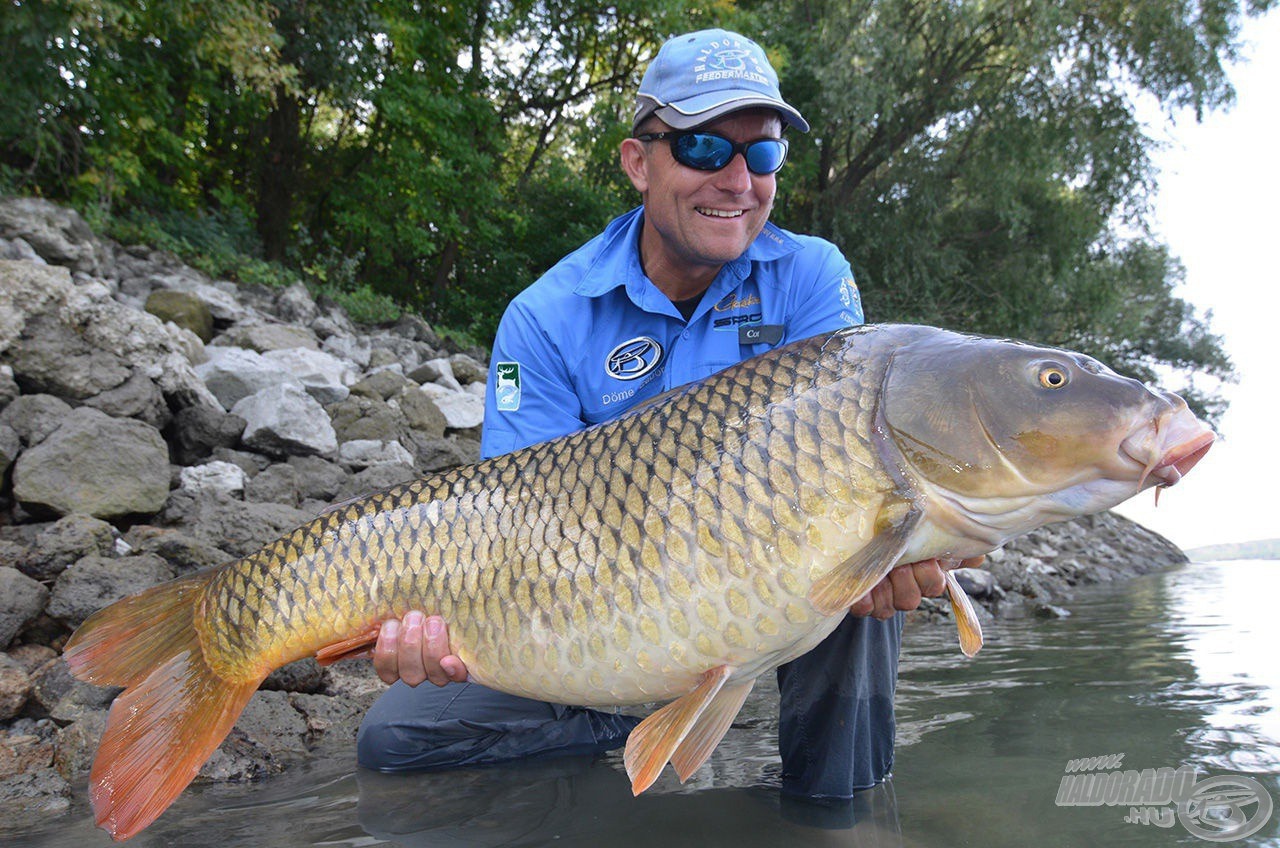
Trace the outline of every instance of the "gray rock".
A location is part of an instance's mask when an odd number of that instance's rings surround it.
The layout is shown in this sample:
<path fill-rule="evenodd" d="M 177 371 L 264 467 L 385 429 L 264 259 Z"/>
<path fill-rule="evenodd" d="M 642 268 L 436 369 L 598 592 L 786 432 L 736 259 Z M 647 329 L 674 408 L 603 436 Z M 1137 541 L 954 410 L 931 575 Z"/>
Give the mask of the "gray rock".
<path fill-rule="evenodd" d="M 4 654 L 0 652 L 0 722 L 7 722 L 19 714 L 26 702 L 32 689 L 32 685 L 29 675 L 21 665 Z"/>
<path fill-rule="evenodd" d="M 172 567 L 158 555 L 145 553 L 134 556 L 114 558 L 89 555 L 68 567 L 58 578 L 49 599 L 47 610 L 50 615 L 71 626 L 77 626 L 92 613 L 122 598 L 173 578 L 175 573 Z"/>
<path fill-rule="evenodd" d="M 307 743 L 314 747 L 324 745 L 327 749 L 349 751 L 355 743 L 359 727 L 365 713 L 376 697 L 376 693 L 357 698 L 343 697 L 333 697 L 321 694 L 291 693 L 289 697 L 290 704 L 302 715 L 307 727 Z"/>
<path fill-rule="evenodd" d="M 271 465 L 249 481 L 245 488 L 244 496 L 248 501 L 276 503 L 297 506 L 301 498 L 297 471 L 291 466 L 283 463 Z"/>
<path fill-rule="evenodd" d="M 276 324 L 243 322 L 234 326 L 214 342 L 214 346 L 224 344 L 262 352 L 299 347 L 314 350 L 319 350 L 319 341 L 309 329 L 286 324 Z"/>
<path fill-rule="evenodd" d="M 34 579 L 47 582 L 53 580 L 74 562 L 88 555 L 109 556 L 113 554 L 115 538 L 112 526 L 106 522 L 88 515 L 73 514 L 65 516 L 41 531 L 19 567 L 21 571 Z"/>
<path fill-rule="evenodd" d="M 350 387 L 350 393 L 357 396 L 377 400 L 385 400 L 411 388 L 415 385 L 406 377 L 392 370 L 383 370 L 370 375 L 360 380 Z"/>
<path fill-rule="evenodd" d="M 487 382 L 488 376 L 488 369 L 486 365 L 466 353 L 455 353 L 448 358 L 451 365 L 453 374 L 459 383 L 464 385 Z"/>
<path fill-rule="evenodd" d="M 354 469 L 361 469 L 382 463 L 398 463 L 402 465 L 411 466 L 415 458 L 396 440 L 385 441 L 373 440 L 354 440 L 340 444 L 338 455 L 339 461 Z"/>
<path fill-rule="evenodd" d="M 90 227 L 76 211 L 40 198 L 26 197 L 13 197 L 0 201 L 0 233 L 9 238 L 20 238 L 50 264 L 67 266 L 78 271 L 93 273 L 98 270 L 98 251 L 95 237 Z"/>
<path fill-rule="evenodd" d="M 290 457 L 287 465 L 295 471 L 299 498 L 307 500 L 330 501 L 346 482 L 348 475 L 341 467 L 320 457 Z"/>
<path fill-rule="evenodd" d="M 275 298 L 274 306 L 277 316 L 289 323 L 306 325 L 310 324 L 320 316 L 319 308 L 304 284 L 299 282 L 291 285 L 279 292 Z"/>
<path fill-rule="evenodd" d="M 0 729 L 0 781 L 16 775 L 33 772 L 51 765 L 54 758 L 54 742 L 49 734 L 41 733 L 39 728 L 31 728 L 34 732 L 24 732 L 27 728 L 19 729 L 17 725 L 24 722 L 18 722 L 7 731 Z"/>
<path fill-rule="evenodd" d="M 308 732 L 305 720 L 291 705 L 288 694 L 282 691 L 261 690 L 255 694 L 235 724 L 235 729 L 263 748 L 282 759 L 291 759 L 306 753 L 305 741 Z"/>
<path fill-rule="evenodd" d="M 382 463 L 365 469 L 351 477 L 337 495 L 339 500 L 346 500 L 384 490 L 400 483 L 415 479 L 418 475 L 413 465 L 397 463 Z"/>
<path fill-rule="evenodd" d="M 255 476 L 273 463 L 272 459 L 259 453 L 220 447 L 214 449 L 211 454 L 211 458 L 215 460 L 230 462 L 239 466 L 251 477 Z"/>
<path fill-rule="evenodd" d="M 53 717 L 63 723 L 70 723 L 90 713 L 107 709 L 114 698 L 122 689 L 118 687 L 100 687 L 73 678 L 67 665 L 60 657 L 43 665 L 32 674 L 33 688 L 27 710 L 43 717 Z"/>
<path fill-rule="evenodd" d="M 347 659 L 335 663 L 325 668 L 325 679 L 321 692 L 326 695 L 352 700 L 371 700 L 382 694 L 388 687 L 378 678 L 371 662 L 365 659 Z"/>
<path fill-rule="evenodd" d="M 7 648 L 16 636 L 41 615 L 49 596 L 49 591 L 42 584 L 23 574 L 16 569 L 6 566 L 0 566 L 0 650 Z"/>
<path fill-rule="evenodd" d="M 338 442 L 334 429 L 324 408 L 302 389 L 292 386 L 282 385 L 262 390 L 238 402 L 231 411 L 246 420 L 246 427 L 242 439 L 245 445 L 268 454 L 290 455 L 329 454 L 337 449 Z"/>
<path fill-rule="evenodd" d="M 325 352 L 352 363 L 362 370 L 369 367 L 372 354 L 372 346 L 366 337 L 359 337 L 336 331 L 326 336 L 321 349 Z M 321 318 L 312 324 L 313 328 L 321 326 L 321 322 L 328 319 Z"/>
<path fill-rule="evenodd" d="M 168 448 L 157 430 L 136 420 L 112 418 L 94 409 L 81 407 L 66 415 L 61 427 L 39 444 L 27 450 L 20 456 L 13 469 L 14 498 L 29 510 L 43 510 L 62 515 L 80 513 L 105 518 L 154 513 L 163 507 L 169 488 Z"/>
<path fill-rule="evenodd" d="M 40 264 L 48 264 L 27 241 L 19 237 L 11 239 L 0 239 L 0 259 L 19 261 L 28 261 Z"/>
<path fill-rule="evenodd" d="M 261 689 L 292 692 L 315 693 L 322 687 L 324 676 L 323 670 L 314 658 L 309 657 L 285 665 L 275 670 L 261 684 Z"/>
<path fill-rule="evenodd" d="M 196 538 L 181 530 L 143 525 L 134 525 L 125 536 L 125 540 L 134 548 L 135 554 L 148 553 L 158 555 L 166 561 L 179 576 L 222 564 L 230 558 L 214 545 Z"/>
<path fill-rule="evenodd" d="M 71 806 L 71 786 L 53 767 L 46 767 L 13 776 L 0 781 L 0 818 L 8 828 L 22 829 L 47 824 L 50 817 L 65 815 Z"/>
<path fill-rule="evenodd" d="M 10 648 L 7 653 L 10 658 L 21 665 L 29 675 L 33 675 L 50 660 L 57 657 L 59 653 L 45 645 L 25 644 Z"/>
<path fill-rule="evenodd" d="M 66 323 L 55 314 L 39 313 L 30 317 L 6 356 L 13 367 L 16 380 L 26 393 L 46 393 L 70 400 L 83 400 L 110 390 L 124 383 L 132 373 L 131 365 L 121 356 L 91 345 L 80 331 Z"/>
<path fill-rule="evenodd" d="M 15 430 L 6 424 L 0 423 L 0 481 L 2 481 L 5 475 L 22 451 L 22 440 Z"/>
<path fill-rule="evenodd" d="M 292 374 L 265 360 L 259 352 L 245 348 L 224 346 L 213 346 L 208 349 L 208 360 L 194 367 L 195 372 L 224 408 L 230 410 L 240 401 L 264 389 L 286 384 L 301 387 L 301 383 Z"/>
<path fill-rule="evenodd" d="M 247 477 L 246 473 L 240 466 L 228 462 L 215 460 L 201 465 L 182 468 L 180 475 L 180 488 L 198 497 L 206 494 L 223 495 L 236 498 L 244 496 Z"/>
<path fill-rule="evenodd" d="M 438 358 L 424 362 L 416 368 L 409 372 L 409 377 L 420 384 L 436 384 L 452 391 L 461 391 L 462 387 L 453 372 L 450 359 Z"/>
<path fill-rule="evenodd" d="M 399 438 L 407 427 L 403 415 L 385 401 L 353 395 L 340 403 L 329 405 L 326 409 L 332 420 L 332 425 L 339 441 L 343 442 L 364 439 L 387 441 Z"/>
<path fill-rule="evenodd" d="M 423 343 L 438 348 L 441 343 L 440 338 L 428 323 L 419 316 L 404 312 L 390 329 L 390 332 L 404 338 Z"/>
<path fill-rule="evenodd" d="M 480 426 L 484 418 L 484 401 L 468 393 L 447 390 L 432 384 L 422 386 L 421 391 L 428 394 L 445 418 L 449 429 L 468 429 Z"/>
<path fill-rule="evenodd" d="M 107 713 L 103 711 L 85 712 L 82 717 L 68 725 L 59 729 L 54 746 L 53 764 L 59 774 L 68 780 L 79 780 L 89 773 L 98 746 L 107 723 Z"/>
<path fill-rule="evenodd" d="M 464 386 L 464 391 L 479 398 L 483 401 L 486 399 L 487 391 L 487 384 L 482 382 L 469 383 Z"/>
<path fill-rule="evenodd" d="M 356 381 L 356 372 L 341 359 L 323 351 L 296 347 L 285 349 L 268 351 L 262 355 L 264 362 L 288 373 L 297 379 L 310 395 L 323 405 L 342 401 L 350 392 L 348 386 Z"/>
<path fill-rule="evenodd" d="M 421 438 L 436 439 L 443 437 L 447 426 L 446 418 L 428 394 L 416 388 L 412 388 L 397 396 L 396 403 L 409 428 L 417 432 Z"/>
<path fill-rule="evenodd" d="M 453 437 L 429 439 L 417 438 L 417 432 L 410 434 L 408 448 L 414 455 L 416 468 L 423 473 L 439 472 L 460 465 L 472 463 L 479 460 L 478 444 L 472 440 L 459 440 Z"/>
<path fill-rule="evenodd" d="M 212 310 L 206 302 L 191 292 L 167 289 L 155 290 L 147 297 L 144 308 L 162 321 L 169 321 L 195 334 L 202 342 L 208 344 L 214 337 L 214 322 Z"/>
<path fill-rule="evenodd" d="M 175 492 L 166 506 L 163 515 L 166 523 L 179 524 L 196 539 L 216 547 L 235 557 L 243 557 L 255 552 L 267 543 L 307 522 L 313 515 L 283 504 L 271 503 L 252 503 L 222 498 L 193 498 L 181 492 Z"/>
<path fill-rule="evenodd" d="M 417 367 L 423 358 L 422 353 L 431 349 L 409 339 L 393 335 L 370 336 L 370 342 L 373 347 L 369 369 L 380 366 L 394 364 L 401 366 L 402 371 L 407 372 Z"/>
<path fill-rule="evenodd" d="M 172 416 L 160 387 L 150 378 L 136 370 L 123 384 L 85 400 L 85 404 L 114 417 L 135 418 L 158 429 L 164 429 Z"/>
<path fill-rule="evenodd" d="M 191 369 L 191 356 L 200 343 L 193 335 L 144 312 L 132 309 L 115 301 L 106 287 L 97 283 L 75 286 L 63 268 L 42 268 L 31 264 L 0 261 L 0 358 L 10 358 L 25 345 L 21 343 L 32 327 L 49 325 L 52 320 L 81 338 L 76 344 L 94 352 L 92 358 L 128 366 L 128 370 L 139 371 L 154 380 L 174 408 L 195 405 L 212 405 L 217 403 Z M 103 386 L 110 389 L 128 378 L 127 370 L 111 385 Z M 95 379 L 95 383 L 111 382 L 104 379 Z M 20 377 L 20 370 L 15 366 L 15 376 Z M 96 392 L 74 396 L 86 397 Z"/>
<path fill-rule="evenodd" d="M 1003 595 L 995 576 L 991 572 L 978 568 L 956 568 L 952 573 L 966 594 L 975 599 L 986 599 Z"/>
<path fill-rule="evenodd" d="M 19 387 L 14 379 L 12 366 L 6 365 L 0 365 L 0 409 L 7 407 L 20 393 Z"/>
<path fill-rule="evenodd" d="M 20 396 L 0 412 L 0 422 L 12 428 L 18 435 L 23 443 L 28 446 L 39 444 L 60 426 L 73 407 L 58 398 L 45 394 L 34 394 Z"/>
<path fill-rule="evenodd" d="M 182 409 L 174 417 L 170 431 L 175 457 L 182 464 L 193 464 L 206 457 L 218 447 L 231 448 L 238 444 L 246 423 L 241 417 L 207 406 L 194 406 Z"/>

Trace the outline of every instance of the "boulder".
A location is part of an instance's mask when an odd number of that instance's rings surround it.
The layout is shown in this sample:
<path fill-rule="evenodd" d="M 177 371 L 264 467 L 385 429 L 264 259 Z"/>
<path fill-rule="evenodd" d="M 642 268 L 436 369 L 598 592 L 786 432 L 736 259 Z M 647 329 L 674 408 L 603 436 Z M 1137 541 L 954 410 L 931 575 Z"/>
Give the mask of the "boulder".
<path fill-rule="evenodd" d="M 438 348 L 441 344 L 440 338 L 433 329 L 430 324 L 420 317 L 409 313 L 404 313 L 397 320 L 394 325 L 390 328 L 390 332 L 403 338 L 424 343 L 432 347 Z"/>
<path fill-rule="evenodd" d="M 325 405 L 343 400 L 350 392 L 349 386 L 356 381 L 356 374 L 353 368 L 334 355 L 318 350 L 296 347 L 268 351 L 261 356 L 264 362 L 289 374 L 298 380 L 307 392 L 321 404 Z"/>
<path fill-rule="evenodd" d="M 244 495 L 247 477 L 246 473 L 240 466 L 224 461 L 213 461 L 201 465 L 182 468 L 180 475 L 180 488 L 197 496 L 208 494 L 218 494 L 238 498 Z"/>
<path fill-rule="evenodd" d="M 409 428 L 428 439 L 442 438 L 449 423 L 443 413 L 427 393 L 414 387 L 396 397 L 396 403 Z"/>
<path fill-rule="evenodd" d="M 343 333 L 335 332 L 325 337 L 321 350 L 351 363 L 361 369 L 368 369 L 372 353 L 372 346 L 367 338 L 350 335 Z M 322 318 L 313 323 L 313 327 L 326 319 Z"/>
<path fill-rule="evenodd" d="M 32 685 L 29 675 L 21 665 L 4 654 L 0 652 L 0 722 L 6 722 L 16 717 L 22 709 L 31 693 Z"/>
<path fill-rule="evenodd" d="M 114 388 L 85 400 L 84 404 L 114 417 L 135 418 L 158 429 L 163 429 L 169 422 L 171 414 L 162 392 L 154 381 L 136 370 L 125 382 Z M 187 407 L 202 409 L 207 407 Z"/>
<path fill-rule="evenodd" d="M 297 282 L 280 291 L 275 297 L 274 306 L 276 315 L 286 322 L 294 324 L 309 325 L 320 316 L 320 310 L 304 284 Z"/>
<path fill-rule="evenodd" d="M 191 292 L 167 289 L 154 290 L 147 298 L 144 308 L 162 321 L 168 321 L 190 331 L 207 345 L 213 338 L 214 322 L 212 310 L 206 302 Z"/>
<path fill-rule="evenodd" d="M 22 453 L 13 469 L 13 496 L 28 509 L 48 511 L 61 515 L 79 513 L 105 518 L 154 513 L 163 507 L 169 488 L 168 448 L 157 429 L 132 419 L 115 419 L 87 406 L 70 411 L 59 428 L 39 444 Z"/>
<path fill-rule="evenodd" d="M 7 733 L 0 728 L 0 781 L 16 775 L 32 772 L 50 766 L 54 757 L 54 744 L 51 734 L 33 733 L 24 732 L 16 728 L 11 728 Z"/>
<path fill-rule="evenodd" d="M 262 390 L 238 402 L 230 411 L 246 420 L 246 427 L 241 439 L 246 446 L 273 455 L 293 455 L 330 454 L 337 449 L 338 442 L 334 429 L 324 408 L 301 388 L 291 385 L 281 385 Z"/>
<path fill-rule="evenodd" d="M 65 815 L 71 807 L 71 786 L 51 767 L 45 767 L 18 774 L 0 781 L 0 818 L 8 828 L 27 828 L 46 824 L 51 817 Z"/>
<path fill-rule="evenodd" d="M 462 387 L 453 372 L 451 363 L 449 359 L 437 358 L 425 362 L 409 372 L 409 378 L 421 384 L 435 384 L 453 391 L 461 391 Z"/>
<path fill-rule="evenodd" d="M 51 582 L 69 566 L 85 556 L 94 555 L 106 557 L 114 554 L 115 538 L 112 525 L 89 515 L 73 514 L 65 516 L 42 530 L 19 566 L 22 572 L 39 581 Z"/>
<path fill-rule="evenodd" d="M 216 547 L 234 557 L 242 557 L 254 553 L 267 543 L 307 522 L 313 515 L 287 505 L 274 503 L 249 503 L 244 501 L 212 497 L 195 498 L 178 490 L 171 496 L 163 514 L 164 523 L 181 525 L 193 538 Z"/>
<path fill-rule="evenodd" d="M 50 592 L 39 582 L 8 566 L 0 566 L 0 650 L 7 648 L 16 636 L 42 614 Z"/>
<path fill-rule="evenodd" d="M 249 481 L 245 488 L 244 496 L 248 501 L 276 503 L 297 506 L 300 500 L 300 492 L 298 472 L 292 465 L 282 463 L 269 466 Z"/>
<path fill-rule="evenodd" d="M 74 270 L 92 274 L 99 270 L 98 249 L 92 229 L 75 210 L 57 205 L 45 199 L 29 197 L 13 197 L 0 200 L 0 234 L 8 238 L 20 238 L 48 263 L 67 266 Z"/>
<path fill-rule="evenodd" d="M 290 457 L 287 465 L 295 471 L 298 490 L 300 499 L 326 501 L 331 500 L 344 485 L 349 475 L 338 465 L 320 457 L 311 456 L 307 457 Z"/>
<path fill-rule="evenodd" d="M 302 384 L 291 374 L 274 364 L 267 362 L 259 352 L 247 348 L 223 346 L 210 346 L 207 361 L 195 367 L 195 372 L 224 409 L 230 410 L 241 400 L 267 388 L 282 385 L 292 385 L 300 388 Z"/>
<path fill-rule="evenodd" d="M 22 442 L 20 437 L 14 429 L 6 424 L 0 423 L 0 482 L 4 477 L 21 452 L 22 448 Z"/>
<path fill-rule="evenodd" d="M 488 376 L 488 369 L 484 364 L 465 353 L 457 353 L 450 356 L 448 360 L 451 366 L 453 375 L 459 383 L 465 386 L 476 383 L 483 384 L 487 382 Z"/>
<path fill-rule="evenodd" d="M 20 391 L 18 386 L 14 378 L 12 366 L 8 365 L 0 365 L 0 410 L 8 406 L 19 395 Z"/>
<path fill-rule="evenodd" d="M 108 289 L 96 283 L 75 286 L 64 268 L 35 266 L 30 263 L 0 261 L 0 360 L 9 360 L 30 326 L 47 326 L 53 320 L 77 333 L 85 346 L 108 357 L 104 362 L 122 362 L 156 382 L 173 408 L 217 403 L 192 370 L 191 356 L 200 343 L 193 335 L 146 313 L 131 309 L 113 300 Z M 114 385 L 121 383 L 130 375 L 124 372 Z"/>
<path fill-rule="evenodd" d="M 382 463 L 397 463 L 411 466 L 415 458 L 396 440 L 383 441 L 379 440 L 354 440 L 340 444 L 338 455 L 339 461 L 351 468 L 361 469 Z"/>
<path fill-rule="evenodd" d="M 59 729 L 54 745 L 53 764 L 58 773 L 68 780 L 80 780 L 89 773 L 99 744 L 107 722 L 107 713 L 103 711 L 85 712 L 82 717 L 68 725 Z"/>
<path fill-rule="evenodd" d="M 405 420 L 398 410 L 383 400 L 353 395 L 342 402 L 326 407 L 339 441 L 343 442 L 361 439 L 370 439 L 384 441 L 398 439 L 406 428 Z"/>
<path fill-rule="evenodd" d="M 410 433 L 407 447 L 414 455 L 416 468 L 423 473 L 439 472 L 460 465 L 473 463 L 479 461 L 479 444 L 473 440 L 460 440 L 454 437 L 440 438 L 418 438 L 417 432 Z"/>
<path fill-rule="evenodd" d="M 324 678 L 324 671 L 312 656 L 287 664 L 273 671 L 261 684 L 260 689 L 293 692 L 315 693 L 321 688 Z"/>
<path fill-rule="evenodd" d="M 378 400 L 386 400 L 414 386 L 413 382 L 401 374 L 389 369 L 376 372 L 360 380 L 350 387 L 350 393 L 362 397 Z"/>
<path fill-rule="evenodd" d="M 419 389 L 430 397 L 444 416 L 448 429 L 470 429 L 482 425 L 484 417 L 484 400 L 468 393 L 448 390 L 433 384 L 428 384 Z"/>
<path fill-rule="evenodd" d="M 78 329 L 62 321 L 56 313 L 38 313 L 30 316 L 21 333 L 5 355 L 12 365 L 16 380 L 26 394 L 45 393 L 69 400 L 81 401 L 119 386 L 132 375 L 132 367 L 123 357 L 90 344 Z"/>
<path fill-rule="evenodd" d="M 172 567 L 158 555 L 145 553 L 134 556 L 116 557 L 87 556 L 69 567 L 57 578 L 46 609 L 51 616 L 71 626 L 77 626 L 91 614 L 115 601 L 173 578 L 175 573 Z"/>
<path fill-rule="evenodd" d="M 227 345 L 245 348 L 261 352 L 291 348 L 305 348 L 319 351 L 319 343 L 315 335 L 308 329 L 288 324 L 260 323 L 247 321 L 235 325 L 215 341 L 214 345 Z"/>
<path fill-rule="evenodd" d="M 193 464 L 209 456 L 216 448 L 233 448 L 238 444 L 246 424 L 245 420 L 222 409 L 206 406 L 194 406 L 182 409 L 174 417 L 168 431 L 169 439 L 173 449 L 174 458 L 181 464 Z"/>
<path fill-rule="evenodd" d="M 365 469 L 351 477 L 338 493 L 338 500 L 345 500 L 384 490 L 398 484 L 417 478 L 418 474 L 412 465 L 401 463 L 382 463 Z"/>
<path fill-rule="evenodd" d="M 190 534 L 181 530 L 144 525 L 135 525 L 125 535 L 125 539 L 134 549 L 135 553 L 152 553 L 163 558 L 179 576 L 222 564 L 228 560 L 228 555 L 214 545 L 196 538 Z"/>
<path fill-rule="evenodd" d="M 17 434 L 25 445 L 32 446 L 40 443 L 60 426 L 73 408 L 63 401 L 51 395 L 43 394 L 27 394 L 17 398 L 0 412 L 0 423 L 11 427 Z"/>
<path fill-rule="evenodd" d="M 20 261 L 28 261 L 43 265 L 48 264 L 35 250 L 28 242 L 21 238 L 16 237 L 12 239 L 0 239 L 0 259 Z"/>

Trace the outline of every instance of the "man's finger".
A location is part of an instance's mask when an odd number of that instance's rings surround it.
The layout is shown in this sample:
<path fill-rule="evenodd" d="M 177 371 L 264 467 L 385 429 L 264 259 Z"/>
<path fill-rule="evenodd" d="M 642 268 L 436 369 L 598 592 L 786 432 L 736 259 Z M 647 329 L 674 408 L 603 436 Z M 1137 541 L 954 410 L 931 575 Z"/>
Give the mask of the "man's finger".
<path fill-rule="evenodd" d="M 889 576 L 889 582 L 892 588 L 891 609 L 896 610 L 914 610 L 919 606 L 922 598 L 921 589 L 917 582 L 915 565 L 894 569 Z"/>
<path fill-rule="evenodd" d="M 399 679 L 397 650 L 400 622 L 395 619 L 390 619 L 382 623 L 379 636 L 373 651 L 373 665 L 378 676 L 381 680 L 389 685 Z"/>
<path fill-rule="evenodd" d="M 411 611 L 404 617 L 402 630 L 399 639 L 397 657 L 399 678 L 410 686 L 416 686 L 428 679 L 422 655 L 424 636 L 423 616 L 421 612 Z"/>
<path fill-rule="evenodd" d="M 442 686 L 450 682 L 450 674 L 442 667 L 441 660 L 449 654 L 449 644 L 447 628 L 443 619 L 438 616 L 431 616 L 426 619 L 424 629 L 425 636 L 422 648 L 422 658 L 427 679 L 435 685 Z"/>
<path fill-rule="evenodd" d="M 911 569 L 914 580 L 922 597 L 939 597 L 944 593 L 946 584 L 944 571 L 939 561 L 934 559 L 913 563 Z"/>

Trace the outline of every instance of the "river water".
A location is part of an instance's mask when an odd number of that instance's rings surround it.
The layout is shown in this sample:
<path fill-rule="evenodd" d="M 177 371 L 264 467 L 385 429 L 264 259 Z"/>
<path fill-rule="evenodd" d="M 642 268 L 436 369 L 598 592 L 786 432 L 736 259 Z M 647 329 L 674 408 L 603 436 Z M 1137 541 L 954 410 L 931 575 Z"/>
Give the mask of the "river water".
<path fill-rule="evenodd" d="M 264 846 L 593 846 L 861 846 L 1158 846 L 1210 844 L 1189 829 L 1213 836 L 1231 832 L 1231 819 L 1258 822 L 1267 802 L 1280 805 L 1280 562 L 1204 563 L 1076 594 L 1069 619 L 1000 621 L 987 626 L 987 645 L 973 661 L 960 655 L 951 629 L 909 625 L 901 669 L 897 755 L 893 780 L 847 804 L 827 807 L 782 801 L 777 791 L 776 689 L 763 683 L 711 760 L 682 788 L 668 770 L 649 793 L 632 799 L 617 755 L 597 761 L 559 760 L 506 767 L 395 777 L 357 771 L 348 757 L 318 761 L 261 784 L 195 786 L 131 845 L 236 848 Z M 1171 802 L 1104 803 L 1108 772 L 1181 769 L 1195 798 L 1217 797 L 1184 825 Z M 72 813 L 33 833 L 0 835 L 0 843 L 45 848 L 91 848 L 112 843 L 92 827 L 81 786 Z M 1122 759 L 1088 768 L 1100 805 L 1071 804 L 1071 791 L 1060 793 L 1069 760 L 1122 755 Z M 1230 844 L 1280 846 L 1280 810 L 1254 833 Z"/>

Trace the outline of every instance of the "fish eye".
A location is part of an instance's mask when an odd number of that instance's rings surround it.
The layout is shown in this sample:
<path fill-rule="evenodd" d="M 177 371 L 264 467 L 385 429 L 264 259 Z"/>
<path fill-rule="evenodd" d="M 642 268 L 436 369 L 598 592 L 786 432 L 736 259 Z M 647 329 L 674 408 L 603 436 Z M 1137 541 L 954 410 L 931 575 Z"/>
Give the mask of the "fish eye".
<path fill-rule="evenodd" d="M 1061 367 L 1054 365 L 1049 365 L 1041 369 L 1038 376 L 1040 384 L 1044 387 L 1050 389 L 1058 389 L 1063 388 L 1069 383 L 1068 374 Z"/>

